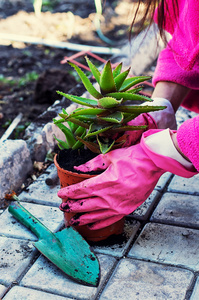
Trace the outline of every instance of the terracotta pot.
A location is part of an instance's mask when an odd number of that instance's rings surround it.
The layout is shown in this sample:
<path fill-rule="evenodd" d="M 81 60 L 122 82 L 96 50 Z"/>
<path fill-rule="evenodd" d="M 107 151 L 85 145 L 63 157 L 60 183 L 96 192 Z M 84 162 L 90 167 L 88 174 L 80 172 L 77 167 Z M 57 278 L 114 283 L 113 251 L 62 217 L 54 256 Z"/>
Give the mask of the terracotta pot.
<path fill-rule="evenodd" d="M 97 230 L 91 230 L 86 226 L 74 226 L 77 231 L 87 240 L 94 241 L 99 241 L 107 239 L 110 236 L 114 234 L 118 235 L 122 233 L 123 231 L 124 225 L 124 218 L 117 222 L 105 228 Z M 82 174 L 77 173 L 69 171 L 68 171 L 60 167 L 57 161 L 57 155 L 55 155 L 54 159 L 54 163 L 57 168 L 57 171 L 60 182 L 60 185 L 62 188 L 82 181 L 89 178 L 93 177 L 96 175 Z M 68 226 L 68 221 L 72 218 L 73 214 L 72 213 L 68 213 L 64 213 L 65 226 Z M 68 202 L 64 199 L 61 199 L 63 203 Z"/>

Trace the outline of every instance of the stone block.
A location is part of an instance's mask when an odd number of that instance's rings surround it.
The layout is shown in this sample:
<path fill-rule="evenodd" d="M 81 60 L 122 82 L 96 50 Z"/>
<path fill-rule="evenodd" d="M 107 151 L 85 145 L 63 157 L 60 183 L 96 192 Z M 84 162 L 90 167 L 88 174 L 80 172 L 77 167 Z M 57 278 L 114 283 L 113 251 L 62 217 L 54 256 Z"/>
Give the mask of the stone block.
<path fill-rule="evenodd" d="M 5 293 L 7 289 L 7 287 L 5 287 L 5 286 L 0 284 L 0 300 L 2 298 Z"/>
<path fill-rule="evenodd" d="M 198 300 L 199 298 L 199 276 L 196 281 L 196 283 L 194 287 L 193 292 L 190 298 L 190 300 Z"/>
<path fill-rule="evenodd" d="M 193 275 L 190 271 L 168 266 L 160 265 L 152 263 L 133 260 L 127 259 L 122 259 L 119 263 L 103 292 L 99 299 L 102 300 L 108 300 L 112 299 L 117 300 L 127 300 L 131 299 L 136 300 L 155 300 L 164 299 L 177 300 L 175 299 L 181 300 L 185 299 L 186 292 L 190 285 L 193 279 Z"/>
<path fill-rule="evenodd" d="M 163 174 L 160 178 L 158 182 L 155 187 L 155 190 L 157 190 L 161 192 L 165 187 L 166 185 L 173 175 L 174 174 L 172 174 L 168 172 L 167 172 Z"/>
<path fill-rule="evenodd" d="M 150 220 L 153 221 L 161 223 L 171 224 L 195 228 L 199 228 L 199 200 L 198 196 L 188 195 L 184 194 L 170 193 L 165 193 L 156 208 L 152 215 Z"/>
<path fill-rule="evenodd" d="M 6 140 L 1 144 L 0 148 L 1 152 L 0 161 L 0 199 L 4 198 L 5 194 L 17 189 L 20 187 L 32 169 L 32 162 L 30 157 L 30 153 L 28 149 L 25 141 L 21 140 Z"/>
<path fill-rule="evenodd" d="M 133 246 L 130 250 L 128 256 L 134 258 L 141 260 L 141 259 L 178 266 L 187 268 L 191 269 L 195 271 L 199 271 L 199 231 L 197 230 L 184 228 L 168 225 L 148 223 L 145 226 L 143 230 L 135 242 Z"/>
<path fill-rule="evenodd" d="M 64 226 L 63 215 L 63 213 L 57 208 L 48 206 L 33 204 L 31 203 L 21 202 L 22 206 L 26 209 L 40 221 L 53 232 L 57 231 L 62 227 Z M 4 213 L 0 216 L 0 234 L 9 237 L 20 238 L 25 239 L 32 240 L 34 241 L 39 239 L 28 229 L 12 216 L 8 211 L 8 209 L 6 209 Z"/>
<path fill-rule="evenodd" d="M 4 298 L 4 300 L 44 300 L 71 300 L 68 298 L 59 296 L 59 295 L 52 294 L 46 293 L 45 292 L 32 289 L 26 288 L 19 286 L 14 286 L 6 295 Z"/>
<path fill-rule="evenodd" d="M 175 175 L 168 187 L 168 191 L 171 192 L 177 192 L 182 193 L 195 195 L 199 195 L 199 174 L 191 178 L 183 178 Z"/>
<path fill-rule="evenodd" d="M 61 271 L 55 266 L 42 256 L 40 256 L 27 273 L 21 281 L 21 285 L 54 294 L 59 294 L 60 296 L 67 297 L 74 299 L 85 300 L 90 299 L 94 299 L 99 291 L 102 287 L 106 280 L 109 273 L 113 266 L 116 261 L 113 257 L 102 255 L 98 255 L 99 260 L 101 269 L 101 278 L 100 283 L 98 287 L 92 287 L 80 284 L 71 279 L 65 274 Z"/>
<path fill-rule="evenodd" d="M 21 193 L 19 197 L 21 201 L 27 202 L 31 202 L 46 205 L 57 207 L 61 204 L 62 200 L 57 196 L 57 192 L 59 191 L 60 187 L 60 185 L 50 186 L 46 184 L 45 179 L 48 175 L 47 174 L 43 174 L 41 178 L 40 177 L 33 183 L 24 191 Z"/>
<path fill-rule="evenodd" d="M 125 220 L 124 231 L 122 234 L 118 235 L 113 235 L 107 239 L 103 241 L 98 242 L 94 242 L 92 245 L 94 249 L 95 252 L 98 253 L 110 255 L 117 257 L 122 257 L 125 253 L 127 249 L 128 249 L 140 226 L 140 222 L 133 220 Z"/>
<path fill-rule="evenodd" d="M 4 237 L 0 237 L 0 284 L 6 285 L 6 286 L 10 285 L 13 281 L 17 281 L 18 277 L 23 273 L 31 262 L 35 254 L 37 253 L 33 245 L 30 241 L 20 239 L 16 239 Z"/>

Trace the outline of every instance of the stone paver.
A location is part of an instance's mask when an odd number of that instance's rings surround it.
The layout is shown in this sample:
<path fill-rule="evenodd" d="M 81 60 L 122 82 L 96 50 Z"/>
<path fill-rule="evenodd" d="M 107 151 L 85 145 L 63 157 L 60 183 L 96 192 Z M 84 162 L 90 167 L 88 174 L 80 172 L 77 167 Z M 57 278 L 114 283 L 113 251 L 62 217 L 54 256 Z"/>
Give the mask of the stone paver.
<path fill-rule="evenodd" d="M 196 282 L 195 287 L 191 296 L 190 300 L 198 300 L 199 298 L 199 277 Z"/>
<path fill-rule="evenodd" d="M 97 242 L 99 243 L 94 243 L 93 247 L 95 252 L 109 255 L 113 255 L 116 257 L 122 257 L 125 253 L 136 234 L 140 226 L 140 223 L 136 221 L 130 221 L 126 220 L 125 223 L 124 228 L 124 232 L 120 235 L 111 237 L 105 241 Z"/>
<path fill-rule="evenodd" d="M 59 191 L 60 187 L 59 185 L 53 186 L 48 186 L 45 182 L 45 178 L 47 177 L 47 173 L 45 177 L 44 175 L 43 178 L 36 181 L 29 187 L 27 191 L 22 192 L 20 195 L 20 199 L 23 201 L 30 202 L 47 205 L 58 207 L 61 203 L 61 199 L 57 196 L 57 192 Z"/>
<path fill-rule="evenodd" d="M 185 295 L 187 290 L 190 286 L 193 279 L 193 273 L 190 271 L 167 266 L 164 266 L 152 263 L 145 262 L 127 259 L 122 259 L 116 269 L 114 273 L 103 292 L 99 299 L 102 300 L 118 299 L 127 300 L 131 299 L 134 300 L 159 300 L 163 299 L 184 300 Z"/>
<path fill-rule="evenodd" d="M 171 182 L 168 187 L 168 191 L 171 192 L 176 192 L 188 194 L 199 195 L 199 175 L 195 175 L 194 177 L 190 178 L 183 178 L 178 176 L 174 176 Z"/>
<path fill-rule="evenodd" d="M 199 228 L 199 197 L 197 196 L 181 194 L 173 193 L 165 193 L 162 198 L 151 217 L 151 221 L 160 222 L 162 222 L 168 224 L 173 224 L 195 228 Z"/>
<path fill-rule="evenodd" d="M 142 232 L 138 238 L 135 242 L 128 255 L 130 257 L 158 262 L 159 263 L 170 264 L 176 266 L 182 266 L 191 269 L 195 271 L 199 271 L 199 231 L 197 230 L 167 225 L 161 224 L 157 224 L 147 223 Z"/>
<path fill-rule="evenodd" d="M 155 186 L 155 190 L 162 191 L 165 187 L 169 179 L 170 180 L 172 177 L 174 175 L 168 172 L 167 172 L 162 175 L 157 183 L 156 188 Z"/>
<path fill-rule="evenodd" d="M 59 294 L 59 295 L 76 299 L 94 299 L 100 289 L 104 283 L 107 278 L 108 273 L 111 271 L 116 260 L 112 257 L 104 255 L 98 255 L 99 260 L 101 269 L 101 278 L 100 283 L 98 288 L 81 285 L 70 279 L 61 271 L 41 255 L 39 258 L 21 281 L 21 285 L 28 287 L 37 289 L 51 293 L 55 294 Z"/>
<path fill-rule="evenodd" d="M 62 297 L 58 295 L 55 295 L 31 289 L 18 286 L 15 286 L 9 291 L 3 299 L 6 300 L 46 300 L 70 300 L 71 298 Z"/>
<path fill-rule="evenodd" d="M 36 252 L 35 248 L 34 247 L 31 242 L 23 240 L 18 239 L 14 239 L 1 236 L 0 239 L 0 284 L 8 285 L 17 280 L 18 278 L 25 270 L 31 262 Z"/>
<path fill-rule="evenodd" d="M 63 214 L 59 209 L 59 208 L 54 207 L 35 204 L 31 203 L 21 202 L 21 205 L 37 218 L 46 226 L 52 231 L 54 232 L 59 230 L 64 225 Z M 28 229 L 12 216 L 8 211 L 8 209 L 6 209 L 6 211 L 1 215 L 0 220 L 0 234 L 8 236 L 17 238 L 33 240 L 37 240 L 38 238 Z"/>
<path fill-rule="evenodd" d="M 2 298 L 5 293 L 7 289 L 5 286 L 0 284 L 0 300 Z"/>
<path fill-rule="evenodd" d="M 124 234 L 112 237 L 106 241 L 98 243 L 90 243 L 99 259 L 101 270 L 101 278 L 99 286 L 95 288 L 80 284 L 71 279 L 36 250 L 33 245 L 33 241 L 37 239 L 33 234 L 10 215 L 8 210 L 0 209 L 0 299 L 5 300 L 25 300 L 48 299 L 59 300 L 64 299 L 87 300 L 111 300 L 115 299 L 134 300 L 199 300 L 199 295 L 199 208 L 199 175 L 189 179 L 184 179 L 167 172 L 159 180 L 152 194 L 138 209 L 126 218 Z M 19 177 L 10 173 L 15 170 L 10 159 L 8 170 L 4 173 L 7 166 L 1 159 L 1 170 L 0 181 L 3 186 L 1 190 L 15 182 L 15 186 L 21 186 L 23 175 L 32 167 L 30 159 L 38 161 L 45 159 L 46 153 L 54 147 L 53 133 L 58 130 L 52 123 L 52 119 L 64 105 L 63 99 L 56 103 L 44 114 L 48 117 L 49 123 L 40 123 L 43 127 L 37 128 L 38 124 L 34 123 L 26 129 L 27 137 L 27 144 L 23 141 L 18 148 L 20 153 L 9 152 L 9 157 L 15 162 L 19 161 L 23 167 L 18 168 Z M 62 200 L 56 195 L 60 188 L 58 183 L 53 186 L 46 185 L 45 180 L 54 168 L 53 163 L 44 173 L 19 196 L 23 206 L 39 219 L 52 231 L 57 231 L 63 227 L 63 214 L 58 207 Z M 137 73 L 141 73 L 151 60 L 149 50 L 157 46 L 154 42 L 155 32 L 149 31 L 148 39 L 144 39 L 141 51 L 137 51 L 139 44 L 135 41 L 132 51 L 132 57 L 129 57 L 129 46 L 122 53 L 125 66 L 132 64 Z M 178 125 L 188 118 L 195 116 L 181 107 L 177 113 L 177 119 Z M 145 72 L 153 73 L 154 65 L 153 67 Z M 27 162 L 23 163 L 22 152 Z M 145 58 L 140 65 L 140 57 Z M 59 137 L 59 129 L 55 136 Z"/>

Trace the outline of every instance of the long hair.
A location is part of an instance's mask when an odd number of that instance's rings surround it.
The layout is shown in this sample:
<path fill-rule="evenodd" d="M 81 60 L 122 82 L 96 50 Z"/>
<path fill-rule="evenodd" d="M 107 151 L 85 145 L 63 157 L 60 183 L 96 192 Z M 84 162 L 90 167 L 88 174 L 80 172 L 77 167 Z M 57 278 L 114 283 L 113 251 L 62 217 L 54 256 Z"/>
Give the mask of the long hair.
<path fill-rule="evenodd" d="M 149 28 L 153 23 L 153 18 L 156 10 L 157 8 L 157 23 L 160 35 L 163 41 L 166 43 L 166 36 L 164 30 L 166 22 L 166 14 L 168 15 L 169 11 L 167 1 L 169 0 L 138 0 L 138 4 L 134 15 L 133 20 L 130 26 L 130 37 L 134 24 L 135 26 L 136 17 L 138 16 L 141 4 L 144 4 L 145 8 L 144 7 L 144 12 L 141 19 L 139 23 L 139 26 L 140 32 L 144 27 L 146 20 L 148 24 L 149 22 Z M 170 0 L 171 2 L 173 12 L 174 10 L 175 20 L 176 20 L 178 16 L 178 0 Z"/>

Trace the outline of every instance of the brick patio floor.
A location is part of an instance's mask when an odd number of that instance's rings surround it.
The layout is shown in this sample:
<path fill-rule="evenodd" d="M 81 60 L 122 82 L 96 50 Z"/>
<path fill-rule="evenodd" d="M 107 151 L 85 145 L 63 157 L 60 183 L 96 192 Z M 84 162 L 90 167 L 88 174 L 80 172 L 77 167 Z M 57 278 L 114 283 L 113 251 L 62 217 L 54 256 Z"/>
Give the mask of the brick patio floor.
<path fill-rule="evenodd" d="M 188 299 L 199 300 L 199 175 L 187 180 L 166 172 L 160 179 L 153 192 L 143 205 L 126 218 L 124 233 L 103 243 L 91 244 L 99 259 L 101 270 L 101 279 L 98 288 L 85 286 L 77 283 L 70 279 L 36 250 L 31 243 L 36 240 L 34 235 L 10 215 L 7 209 L 0 214 L 0 297 L 4 300 L 42 300 L 51 299 L 55 300 L 70 299 L 85 300 L 89 299 L 112 300 L 118 299 L 127 300 L 159 300 L 166 299 L 181 300 Z M 44 180 L 55 167 L 51 165 L 34 183 L 30 185 L 28 191 L 23 191 L 19 196 L 23 206 L 29 210 L 51 230 L 56 231 L 63 228 L 63 215 L 59 208 L 60 200 L 57 195 L 60 185 L 48 186 Z M 188 114 L 185 110 L 181 109 L 177 115 L 178 124 L 185 120 Z M 149 71 L 153 73 L 153 65 Z"/>

